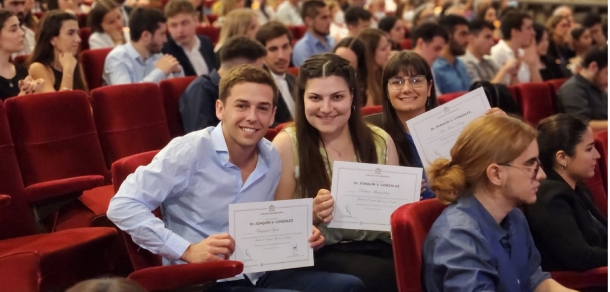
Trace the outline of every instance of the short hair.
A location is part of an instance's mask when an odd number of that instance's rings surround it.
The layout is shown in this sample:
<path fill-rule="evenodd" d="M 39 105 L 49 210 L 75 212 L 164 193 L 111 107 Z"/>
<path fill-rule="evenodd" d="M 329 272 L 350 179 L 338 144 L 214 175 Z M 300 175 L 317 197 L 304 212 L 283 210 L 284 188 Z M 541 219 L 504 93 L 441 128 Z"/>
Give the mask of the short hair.
<path fill-rule="evenodd" d="M 265 46 L 268 41 L 281 37 L 285 35 L 288 39 L 290 44 L 292 45 L 293 38 L 292 34 L 285 24 L 281 22 L 277 21 L 269 21 L 260 27 L 255 37 L 258 42 Z"/>
<path fill-rule="evenodd" d="M 304 2 L 303 2 L 301 10 L 301 16 L 304 22 L 306 17 L 313 18 L 315 18 L 318 14 L 318 10 L 319 8 L 323 8 L 327 6 L 325 2 L 320 0 L 308 0 Z"/>
<path fill-rule="evenodd" d="M 170 0 L 166 5 L 164 9 L 165 16 L 168 18 L 175 16 L 179 14 L 185 14 L 194 15 L 196 14 L 196 10 L 192 3 L 188 0 Z"/>
<path fill-rule="evenodd" d="M 577 41 L 581 38 L 581 37 L 587 30 L 587 28 L 585 27 L 576 27 L 570 31 L 570 34 L 572 38 L 572 40 Z"/>
<path fill-rule="evenodd" d="M 542 167 L 545 172 L 552 170 L 555 165 L 557 152 L 563 151 L 569 156 L 573 157 L 575 154 L 575 148 L 582 140 L 583 134 L 587 131 L 588 126 L 584 121 L 577 117 L 569 114 L 559 113 L 541 120 L 537 128 L 538 132 L 539 158 Z"/>
<path fill-rule="evenodd" d="M 456 26 L 461 25 L 467 26 L 467 28 L 469 24 L 467 19 L 461 16 L 450 14 L 448 15 L 442 16 L 439 20 L 439 25 L 444 29 L 451 35 L 452 35 L 455 30 Z"/>
<path fill-rule="evenodd" d="M 136 7 L 131 13 L 129 17 L 129 21 L 130 37 L 132 41 L 138 41 L 144 32 L 147 31 L 153 34 L 159 27 L 159 23 L 166 23 L 166 18 L 163 13 L 159 10 L 154 8 L 146 7 Z"/>
<path fill-rule="evenodd" d="M 381 19 L 378 24 L 378 28 L 386 32 L 390 32 L 395 25 L 398 20 L 398 18 L 394 16 L 386 16 Z"/>
<path fill-rule="evenodd" d="M 532 19 L 528 14 L 521 12 L 511 12 L 502 16 L 501 21 L 500 29 L 504 40 L 510 40 L 512 37 L 511 33 L 512 29 L 521 30 L 521 28 L 525 19 Z"/>
<path fill-rule="evenodd" d="M 118 3 L 113 0 L 98 0 L 95 5 L 90 11 L 87 15 L 87 23 L 90 28 L 92 32 L 96 32 L 103 33 L 104 31 L 101 25 L 106 14 L 115 9 L 121 7 Z"/>
<path fill-rule="evenodd" d="M 583 67 L 588 67 L 592 62 L 596 62 L 598 67 L 600 70 L 608 66 L 608 47 L 605 45 L 599 45 L 595 46 L 588 51 L 583 60 Z"/>
<path fill-rule="evenodd" d="M 91 279 L 80 282 L 67 290 L 65 292 L 89 292 L 93 291 L 98 292 L 145 292 L 146 290 L 140 285 L 136 282 L 132 280 L 124 278 L 115 277 L 113 278 Z"/>
<path fill-rule="evenodd" d="M 535 32 L 535 38 L 536 44 L 540 43 L 545 32 L 548 34 L 549 32 L 547 28 L 543 25 L 539 23 L 534 23 L 533 26 L 533 28 Z"/>
<path fill-rule="evenodd" d="M 248 64 L 244 64 L 236 67 L 230 70 L 227 75 L 221 78 L 219 86 L 219 100 L 224 103 L 230 94 L 231 89 L 236 85 L 243 83 L 255 83 L 270 86 L 273 91 L 273 105 L 276 105 L 278 97 L 278 89 L 274 80 L 268 71 Z"/>
<path fill-rule="evenodd" d="M 447 43 L 449 40 L 449 35 L 447 31 L 442 27 L 438 24 L 431 22 L 425 22 L 420 25 L 412 32 L 412 36 L 413 46 L 416 46 L 418 38 L 422 40 L 427 43 L 431 42 L 434 38 L 438 36 L 443 38 Z"/>
<path fill-rule="evenodd" d="M 480 18 L 474 18 L 469 24 L 469 28 L 470 34 L 475 35 L 477 35 L 486 28 L 492 31 L 496 30 L 495 29 L 494 25 L 490 22 Z"/>
<path fill-rule="evenodd" d="M 362 7 L 358 6 L 351 6 L 345 11 L 344 16 L 345 21 L 346 25 L 358 25 L 358 24 L 361 20 L 365 21 L 369 21 L 372 17 L 372 13 Z"/>
<path fill-rule="evenodd" d="M 587 28 L 590 28 L 596 25 L 597 24 L 602 24 L 602 19 L 600 15 L 596 13 L 588 13 L 585 17 L 583 21 L 582 20 L 582 25 Z"/>
<path fill-rule="evenodd" d="M 254 40 L 252 40 L 245 36 L 236 36 L 229 39 L 223 46 L 220 50 L 219 54 L 221 63 L 232 60 L 240 58 L 244 58 L 248 60 L 254 61 L 258 59 L 266 56 L 266 50 L 264 46 L 258 42 Z"/>

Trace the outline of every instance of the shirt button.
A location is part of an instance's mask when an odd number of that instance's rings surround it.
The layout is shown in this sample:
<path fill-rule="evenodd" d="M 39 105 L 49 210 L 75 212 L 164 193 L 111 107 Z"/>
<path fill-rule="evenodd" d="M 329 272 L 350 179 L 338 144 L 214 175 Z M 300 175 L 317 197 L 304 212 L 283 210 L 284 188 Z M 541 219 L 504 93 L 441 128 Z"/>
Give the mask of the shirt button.
<path fill-rule="evenodd" d="M 520 280 L 518 279 L 517 278 L 517 283 L 520 284 Z"/>

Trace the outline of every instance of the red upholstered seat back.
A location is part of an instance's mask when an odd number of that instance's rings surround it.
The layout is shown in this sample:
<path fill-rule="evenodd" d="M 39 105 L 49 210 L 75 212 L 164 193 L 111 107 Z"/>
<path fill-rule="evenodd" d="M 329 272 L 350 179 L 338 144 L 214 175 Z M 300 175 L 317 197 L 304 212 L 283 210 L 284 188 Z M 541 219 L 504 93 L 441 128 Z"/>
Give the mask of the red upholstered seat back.
<path fill-rule="evenodd" d="M 295 76 L 296 77 L 298 77 L 299 73 L 299 67 L 290 67 L 287 69 L 287 73 L 288 73 Z"/>
<path fill-rule="evenodd" d="M 179 98 L 189 85 L 197 77 L 193 76 L 185 76 L 187 77 L 173 78 L 164 80 L 159 84 L 164 106 L 165 114 L 171 137 L 175 137 L 184 135 L 182 120 L 179 110 Z"/>
<path fill-rule="evenodd" d="M 196 34 L 201 35 L 203 35 L 209 37 L 211 41 L 215 44 L 218 42 L 220 33 L 220 28 L 216 27 L 208 26 L 197 26 L 196 30 Z M 210 15 L 208 15 L 208 19 L 212 22 Z"/>
<path fill-rule="evenodd" d="M 80 57 L 80 62 L 83 69 L 84 77 L 86 83 L 89 89 L 92 90 L 96 88 L 101 87 L 103 82 L 103 78 L 104 66 L 106 57 L 113 48 L 104 48 L 102 49 L 88 50 L 81 52 Z"/>
<path fill-rule="evenodd" d="M 604 189 L 608 192 L 608 136 L 608 132 L 609 131 L 606 130 L 595 133 L 595 140 L 594 144 L 596 148 L 600 154 L 600 159 L 598 160 L 598 164 L 603 182 Z"/>
<path fill-rule="evenodd" d="M 604 183 L 599 167 L 599 163 L 595 168 L 595 172 L 594 176 L 590 178 L 585 181 L 591 193 L 593 200 L 601 212 L 607 217 L 608 205 L 608 199 L 607 194 L 604 187 Z"/>
<path fill-rule="evenodd" d="M 365 116 L 373 114 L 381 113 L 383 109 L 383 107 L 381 106 L 370 106 L 366 107 L 362 107 L 361 110 L 362 116 Z"/>
<path fill-rule="evenodd" d="M 158 150 L 138 154 L 123 158 L 112 164 L 112 175 L 115 191 L 118 191 L 124 180 L 140 166 L 149 164 L 158 152 Z M 149 251 L 139 247 L 126 232 L 120 231 L 120 235 L 124 241 L 134 270 L 139 270 L 150 267 L 159 266 L 163 263 L 160 256 L 153 254 Z M 159 217 L 161 216 L 158 208 L 154 213 Z"/>
<path fill-rule="evenodd" d="M 423 244 L 430 228 L 446 207 L 446 206 L 436 199 L 429 199 L 401 206 L 391 215 L 391 226 L 393 245 L 396 273 L 398 287 L 401 292 L 417 292 L 422 291 L 421 282 L 421 275 Z"/>
<path fill-rule="evenodd" d="M 16 155 L 6 115 L 4 104 L 0 100 L 0 194 L 10 195 L 11 199 L 10 205 L 0 210 L 0 240 L 34 234 L 34 223 L 30 214 L 30 210 L 23 193 L 24 188 Z"/>
<path fill-rule="evenodd" d="M 289 25 L 288 28 L 290 30 L 293 37 L 293 41 L 294 39 L 295 41 L 301 39 L 305 34 L 307 30 L 306 26 L 304 25 Z"/>
<path fill-rule="evenodd" d="M 265 138 L 271 142 L 278 133 L 275 129 L 271 128 L 270 127 L 267 131 L 266 135 L 265 133 Z"/>
<path fill-rule="evenodd" d="M 544 83 L 524 83 L 516 86 L 517 96 L 517 100 L 520 105 L 524 120 L 534 126 L 538 125 L 539 121 L 554 114 L 555 112 L 555 106 L 551 94 L 549 86 Z"/>
<path fill-rule="evenodd" d="M 24 183 L 27 186 L 35 183 L 87 175 L 99 175 L 108 176 L 108 171 L 105 165 L 92 114 L 87 94 L 81 91 L 74 90 L 22 96 L 15 98 L 7 99 L 6 104 L 7 114 Z"/>
<path fill-rule="evenodd" d="M 557 101 L 557 93 L 559 89 L 567 79 L 568 78 L 562 78 L 560 79 L 554 79 L 546 81 L 547 85 L 548 85 L 551 92 L 552 99 L 554 103 Z"/>
<path fill-rule="evenodd" d="M 81 52 L 85 50 L 89 50 L 89 39 L 92 32 L 91 33 L 91 28 L 87 27 L 81 27 L 78 32 L 80 39 L 81 37 L 80 50 Z"/>
<path fill-rule="evenodd" d="M 405 38 L 400 44 L 401 48 L 404 50 L 411 50 L 412 48 L 412 39 L 408 38 Z"/>
<path fill-rule="evenodd" d="M 453 100 L 467 93 L 468 92 L 456 92 L 454 93 L 450 93 L 441 95 L 437 97 L 437 101 L 438 105 L 441 105 L 448 102 Z"/>
<path fill-rule="evenodd" d="M 171 139 L 166 120 L 161 96 L 157 85 L 153 83 L 139 83 L 137 84 L 130 84 L 100 87 L 91 92 L 91 101 L 95 123 L 107 167 L 109 170 L 113 162 L 121 158 L 135 154 L 163 148 Z"/>

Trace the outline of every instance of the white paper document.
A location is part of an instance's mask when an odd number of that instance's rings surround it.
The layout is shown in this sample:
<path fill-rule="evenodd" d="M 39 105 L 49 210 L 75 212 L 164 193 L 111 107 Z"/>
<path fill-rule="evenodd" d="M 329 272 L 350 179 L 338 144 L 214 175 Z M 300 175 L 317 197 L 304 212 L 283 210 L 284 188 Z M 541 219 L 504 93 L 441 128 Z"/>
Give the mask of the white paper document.
<path fill-rule="evenodd" d="M 407 125 L 421 160 L 424 168 L 428 167 L 438 158 L 444 158 L 451 159 L 450 151 L 462 131 L 470 122 L 476 118 L 484 115 L 486 111 L 491 108 L 488 100 L 482 87 L 474 90 L 458 98 L 437 107 L 407 121 Z"/>
<path fill-rule="evenodd" d="M 397 208 L 405 204 L 420 201 L 421 185 L 423 169 L 419 168 L 372 164 L 351 162 L 335 161 L 333 167 L 331 194 L 335 202 L 333 218 L 327 227 L 334 228 L 380 231 L 391 231 L 390 216 Z"/>
<path fill-rule="evenodd" d="M 308 240 L 312 233 L 312 218 L 313 198 L 303 199 L 234 204 L 229 204 L 229 234 L 234 238 L 236 246 L 231 260 L 241 261 L 244 265 L 243 273 L 250 273 L 313 266 L 314 262 L 312 249 Z"/>

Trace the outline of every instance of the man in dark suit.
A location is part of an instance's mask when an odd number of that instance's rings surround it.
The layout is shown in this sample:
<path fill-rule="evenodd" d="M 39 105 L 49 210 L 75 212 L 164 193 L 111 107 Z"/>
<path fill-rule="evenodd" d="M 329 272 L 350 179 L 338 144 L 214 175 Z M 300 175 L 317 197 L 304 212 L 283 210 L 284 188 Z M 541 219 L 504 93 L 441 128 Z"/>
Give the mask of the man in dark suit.
<path fill-rule="evenodd" d="M 292 52 L 292 36 L 290 31 L 283 23 L 276 21 L 272 21 L 263 25 L 256 34 L 256 39 L 267 49 L 267 54 L 264 59 L 265 67 L 270 72 L 278 87 L 280 94 L 278 101 L 275 119 L 275 123 L 279 124 L 293 120 L 295 112 L 295 100 L 293 96 L 296 79 L 296 77 L 286 72 L 290 64 Z"/>
<path fill-rule="evenodd" d="M 167 18 L 167 25 L 170 36 L 164 45 L 162 51 L 175 57 L 182 67 L 186 76 L 197 76 L 209 74 L 215 67 L 216 61 L 211 40 L 205 36 L 196 35 L 196 28 L 198 24 L 196 17 L 197 13 L 191 2 L 187 0 L 171 0 L 165 7 L 165 15 Z"/>

